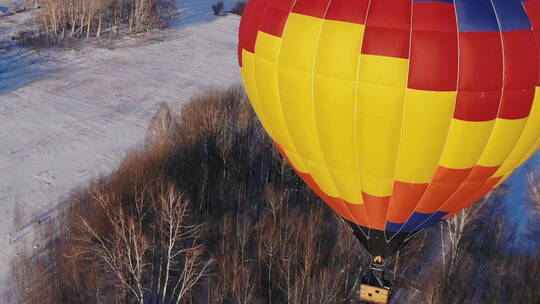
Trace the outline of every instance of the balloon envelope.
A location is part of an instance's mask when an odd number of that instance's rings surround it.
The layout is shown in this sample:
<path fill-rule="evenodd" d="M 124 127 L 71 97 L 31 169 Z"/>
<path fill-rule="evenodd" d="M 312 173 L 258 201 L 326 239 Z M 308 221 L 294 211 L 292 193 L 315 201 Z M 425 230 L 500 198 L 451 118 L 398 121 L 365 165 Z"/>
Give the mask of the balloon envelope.
<path fill-rule="evenodd" d="M 238 53 L 243 80 L 252 105 L 263 126 L 294 169 L 319 196 L 354 228 L 356 234 L 372 254 L 385 256 L 400 248 L 411 235 L 444 219 L 475 202 L 510 176 L 513 170 L 534 153 L 540 144 L 540 75 L 539 71 L 540 37 L 540 0 L 438 0 L 250 0 L 241 19 Z"/>

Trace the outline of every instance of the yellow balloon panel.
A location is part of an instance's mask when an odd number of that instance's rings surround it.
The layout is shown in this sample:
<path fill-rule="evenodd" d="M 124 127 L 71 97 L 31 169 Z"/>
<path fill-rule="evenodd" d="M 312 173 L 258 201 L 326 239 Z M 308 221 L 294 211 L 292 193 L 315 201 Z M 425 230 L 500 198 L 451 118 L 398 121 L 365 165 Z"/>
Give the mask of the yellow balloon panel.
<path fill-rule="evenodd" d="M 485 147 L 482 155 L 478 161 L 478 164 L 482 166 L 489 167 L 499 166 L 508 156 L 514 147 L 514 146 L 520 137 L 527 121 L 527 118 L 510 120 L 508 119 L 497 118 L 488 141 Z"/>
<path fill-rule="evenodd" d="M 241 72 L 244 83 L 245 89 L 252 106 L 267 133 L 274 139 L 273 133 L 270 126 L 265 118 L 261 103 L 258 94 L 256 86 L 255 71 L 255 55 L 245 50 L 241 50 L 242 61 L 246 64 L 241 68 Z"/>
<path fill-rule="evenodd" d="M 357 77 L 357 65 L 363 38 L 364 26 L 362 25 L 348 23 L 330 20 L 324 20 L 317 45 L 317 50 L 314 71 L 317 74 L 326 76 L 331 78 L 352 81 L 356 81 Z"/>
<path fill-rule="evenodd" d="M 354 150 L 355 134 L 355 117 L 356 105 L 355 100 L 356 86 L 355 82 L 338 80 L 317 75 L 314 75 L 314 106 L 315 119 L 317 124 L 316 129 L 321 142 L 326 143 L 321 148 L 327 165 L 342 170 L 355 172 L 357 167 L 356 162 L 356 154 Z"/>
<path fill-rule="evenodd" d="M 279 63 L 287 68 L 304 72 L 313 73 L 314 61 L 318 43 L 323 23 L 322 19 L 293 13 L 289 15 L 283 34 L 281 47 L 279 55 Z"/>
<path fill-rule="evenodd" d="M 289 150 L 295 152 L 296 150 L 290 137 L 283 113 L 282 109 L 280 94 L 278 88 L 278 80 L 277 63 L 256 57 L 255 62 L 255 76 L 258 94 L 262 111 L 267 120 L 272 121 L 272 133 L 274 140 L 280 143 Z"/>
<path fill-rule="evenodd" d="M 538 149 L 538 147 L 534 145 L 540 136 L 540 88 L 536 86 L 535 95 L 531 111 L 521 135 L 515 145 L 512 145 L 512 150 L 494 175 L 499 176 L 505 175 L 507 172 L 511 172 L 514 168 L 518 166 Z"/>
<path fill-rule="evenodd" d="M 456 94 L 455 92 L 431 92 L 418 90 L 408 89 L 406 96 L 405 107 L 403 117 L 403 126 L 400 141 L 399 151 L 397 157 L 396 180 L 412 183 L 427 183 L 431 181 L 439 163 L 443 149 L 445 145 L 450 124 L 452 120 Z"/>
<path fill-rule="evenodd" d="M 408 60 L 400 58 L 395 58 L 382 56 L 361 54 L 360 58 L 358 82 L 386 87 L 393 87 L 404 88 L 406 87 L 408 72 Z"/>
<path fill-rule="evenodd" d="M 457 119 L 453 119 L 451 123 L 446 144 L 441 159 L 440 164 L 446 168 L 465 169 L 475 166 L 482 153 L 491 134 L 491 132 L 495 121 L 485 121 L 477 122 L 465 121 Z"/>
<path fill-rule="evenodd" d="M 387 87 L 370 84 L 359 83 L 357 95 L 357 139 L 356 141 L 358 154 L 359 168 L 361 174 L 389 179 L 393 178 L 401 128 L 401 122 L 403 114 L 403 106 L 405 98 L 405 88 L 393 87 Z M 389 195 L 389 193 L 379 193 L 369 193 L 380 196 Z"/>

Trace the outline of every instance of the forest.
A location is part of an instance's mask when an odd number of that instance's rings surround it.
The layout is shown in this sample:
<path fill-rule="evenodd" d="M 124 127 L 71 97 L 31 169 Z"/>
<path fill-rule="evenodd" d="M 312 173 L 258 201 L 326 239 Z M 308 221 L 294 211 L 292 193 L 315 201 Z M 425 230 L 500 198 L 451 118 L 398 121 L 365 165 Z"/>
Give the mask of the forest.
<path fill-rule="evenodd" d="M 337 303 L 358 303 L 359 279 L 368 266 L 370 258 L 347 225 L 305 186 L 279 154 L 257 120 L 244 92 L 239 86 L 202 92 L 180 109 L 172 109 L 164 103 L 151 121 L 145 142 L 128 153 L 114 172 L 72 192 L 56 218 L 47 223 L 47 245 L 36 249 L 21 251 L 13 262 L 12 269 L 18 303 Z M 540 228 L 540 182 L 533 171 L 529 176 L 530 190 L 528 203 L 529 219 L 529 241 L 520 248 L 508 246 L 516 238 L 514 223 L 506 220 L 501 202 L 509 190 L 503 186 L 475 205 L 421 233 L 390 262 L 395 270 L 395 285 L 391 303 L 538 303 L 540 292 L 536 285 L 540 280 L 540 247 L 535 236 Z"/>

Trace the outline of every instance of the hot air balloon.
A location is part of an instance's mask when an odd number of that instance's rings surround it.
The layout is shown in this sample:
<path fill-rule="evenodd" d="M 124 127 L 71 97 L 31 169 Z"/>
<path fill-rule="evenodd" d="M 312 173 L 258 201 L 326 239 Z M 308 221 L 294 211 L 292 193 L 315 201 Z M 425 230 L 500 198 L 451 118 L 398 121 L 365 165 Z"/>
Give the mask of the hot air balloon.
<path fill-rule="evenodd" d="M 512 172 L 533 154 L 540 145 L 540 0 L 250 0 L 244 12 L 240 26 L 238 56 L 243 81 L 251 103 L 262 125 L 282 154 L 303 180 L 340 216 L 348 222 L 363 245 L 379 262 L 401 248 L 420 231 L 450 217 L 480 199 L 510 176 Z"/>

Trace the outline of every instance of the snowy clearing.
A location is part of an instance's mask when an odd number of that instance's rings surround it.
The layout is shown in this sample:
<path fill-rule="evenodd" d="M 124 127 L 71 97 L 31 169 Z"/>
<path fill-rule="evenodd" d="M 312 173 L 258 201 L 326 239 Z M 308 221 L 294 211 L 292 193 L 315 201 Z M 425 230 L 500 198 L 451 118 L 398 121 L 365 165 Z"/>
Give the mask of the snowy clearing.
<path fill-rule="evenodd" d="M 17 48 L 0 48 L 0 207 L 0 215 L 4 220 L 0 222 L 0 303 L 8 300 L 1 295 L 9 284 L 9 262 L 20 246 L 37 247 L 39 243 L 34 233 L 72 189 L 85 184 L 92 179 L 108 173 L 117 166 L 127 151 L 143 141 L 149 121 L 162 101 L 176 108 L 201 89 L 227 86 L 241 82 L 236 61 L 237 30 L 240 18 L 235 15 L 216 17 L 211 15 L 211 4 L 215 1 L 201 0 L 179 1 L 179 15 L 172 28 L 164 31 L 125 38 L 113 49 L 86 47 L 78 51 L 45 50 L 38 55 L 35 51 Z M 25 19 L 14 15 L 4 17 L 0 13 L 0 32 L 6 24 L 3 18 Z M 0 7 L 9 7 L 14 0 L 0 0 Z M 235 1 L 226 1 L 228 9 Z M 9 27 L 10 34 L 16 31 Z"/>

